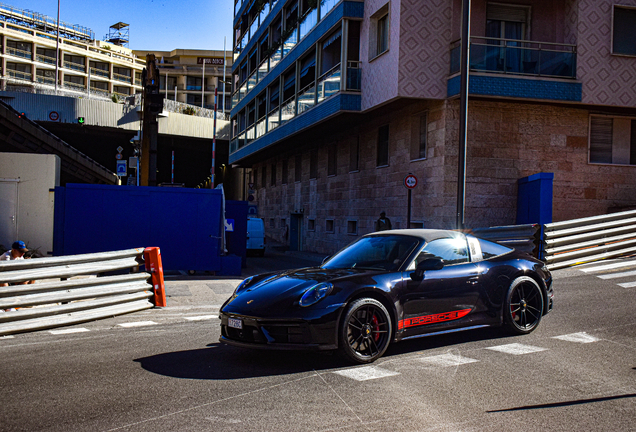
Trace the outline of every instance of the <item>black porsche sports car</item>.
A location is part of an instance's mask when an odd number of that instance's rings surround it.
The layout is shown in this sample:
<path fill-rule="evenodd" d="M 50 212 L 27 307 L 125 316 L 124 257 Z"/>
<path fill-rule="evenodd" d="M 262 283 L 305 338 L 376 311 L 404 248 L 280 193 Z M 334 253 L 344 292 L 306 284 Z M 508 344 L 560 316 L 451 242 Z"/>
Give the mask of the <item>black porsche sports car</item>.
<path fill-rule="evenodd" d="M 254 348 L 339 350 L 345 358 L 358 363 L 369 363 L 382 356 L 390 343 L 412 338 L 490 326 L 504 326 L 514 333 L 523 334 L 533 331 L 553 305 L 552 277 L 545 264 L 529 255 L 492 242 L 454 231 L 411 229 L 377 232 L 363 236 L 323 262 L 322 266 L 254 276 L 245 279 L 220 309 L 222 333 L 219 341 L 236 346 Z"/>

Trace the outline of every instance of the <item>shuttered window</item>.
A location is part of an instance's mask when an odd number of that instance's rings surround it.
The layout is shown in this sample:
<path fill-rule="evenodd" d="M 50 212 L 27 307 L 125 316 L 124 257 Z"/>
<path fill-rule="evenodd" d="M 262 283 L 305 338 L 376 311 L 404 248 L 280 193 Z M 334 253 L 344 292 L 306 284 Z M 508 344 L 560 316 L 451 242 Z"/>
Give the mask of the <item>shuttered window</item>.
<path fill-rule="evenodd" d="M 636 55 L 636 39 L 634 36 L 634 29 L 636 26 L 636 8 L 614 6 L 613 27 L 613 39 L 612 52 L 615 54 L 632 55 Z"/>
<path fill-rule="evenodd" d="M 591 117 L 590 142 L 590 162 L 595 163 L 612 163 L 612 146 L 613 124 L 613 119 L 609 117 Z"/>
<path fill-rule="evenodd" d="M 528 23 L 528 8 L 524 6 L 519 7 L 519 6 L 496 4 L 489 3 L 487 7 L 487 20 L 492 20 L 514 22 Z"/>

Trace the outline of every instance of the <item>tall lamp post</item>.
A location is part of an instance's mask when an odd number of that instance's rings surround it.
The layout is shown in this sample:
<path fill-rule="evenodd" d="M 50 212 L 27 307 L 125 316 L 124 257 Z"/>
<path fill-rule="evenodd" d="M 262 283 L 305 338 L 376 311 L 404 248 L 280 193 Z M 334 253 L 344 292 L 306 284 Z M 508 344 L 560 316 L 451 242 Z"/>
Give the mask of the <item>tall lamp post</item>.
<path fill-rule="evenodd" d="M 60 4 L 60 0 L 58 0 L 57 5 L 58 3 L 57 10 L 57 23 L 56 46 L 56 59 L 55 80 L 55 94 L 57 95 L 58 91 L 59 69 L 59 38 Z"/>
<path fill-rule="evenodd" d="M 470 24 L 470 18 L 471 0 L 462 0 L 462 23 L 461 46 L 461 68 L 460 109 L 459 153 L 458 164 L 457 214 L 457 219 L 456 224 L 458 229 L 464 229 L 465 209 L 466 166 L 467 134 L 468 102 L 469 66 Z"/>

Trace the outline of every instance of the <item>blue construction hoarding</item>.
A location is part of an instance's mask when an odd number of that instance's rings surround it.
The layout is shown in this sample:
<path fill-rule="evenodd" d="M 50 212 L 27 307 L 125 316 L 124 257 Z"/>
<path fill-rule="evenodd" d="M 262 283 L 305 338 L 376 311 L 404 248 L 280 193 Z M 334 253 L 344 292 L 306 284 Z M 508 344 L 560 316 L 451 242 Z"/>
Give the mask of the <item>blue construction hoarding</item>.
<path fill-rule="evenodd" d="M 235 274 L 236 265 L 232 262 L 233 272 L 222 272 L 223 263 L 231 261 L 222 256 L 221 239 L 223 223 L 223 197 L 222 190 L 73 184 L 67 184 L 66 187 L 56 187 L 55 195 L 54 256 L 118 250 L 129 248 L 156 246 L 161 248 L 164 270 L 219 271 L 226 274 Z"/>

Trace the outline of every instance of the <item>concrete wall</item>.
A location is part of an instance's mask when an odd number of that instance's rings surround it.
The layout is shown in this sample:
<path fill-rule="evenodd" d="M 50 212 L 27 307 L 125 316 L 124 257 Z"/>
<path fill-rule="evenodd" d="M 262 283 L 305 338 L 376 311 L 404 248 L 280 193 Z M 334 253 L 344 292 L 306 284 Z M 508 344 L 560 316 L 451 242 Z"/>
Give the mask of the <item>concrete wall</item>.
<path fill-rule="evenodd" d="M 50 190 L 60 185 L 61 160 L 58 156 L 52 155 L 13 153 L 0 153 L 0 178 L 19 179 L 18 186 L 18 207 L 17 214 L 18 238 L 10 241 L 20 240 L 25 241 L 30 249 L 38 249 L 45 256 L 53 250 L 54 193 Z M 4 247 L 11 247 L 9 241 Z"/>

